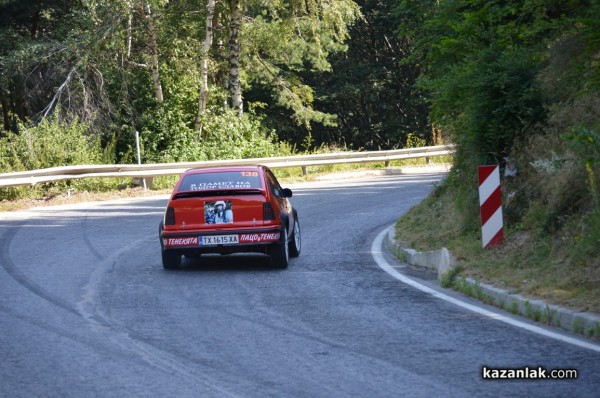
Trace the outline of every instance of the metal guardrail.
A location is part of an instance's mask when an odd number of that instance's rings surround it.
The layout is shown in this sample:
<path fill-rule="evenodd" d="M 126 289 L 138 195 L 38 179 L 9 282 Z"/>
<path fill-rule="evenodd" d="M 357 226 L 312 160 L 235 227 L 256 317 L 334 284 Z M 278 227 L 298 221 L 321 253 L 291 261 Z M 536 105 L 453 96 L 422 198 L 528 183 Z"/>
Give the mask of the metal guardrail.
<path fill-rule="evenodd" d="M 305 172 L 307 167 L 312 166 L 333 164 L 352 163 L 389 162 L 395 160 L 436 157 L 452 154 L 454 150 L 454 145 L 435 146 L 395 150 L 360 152 L 341 152 L 311 155 L 301 155 L 281 157 L 203 161 L 193 162 L 132 165 L 125 164 L 105 165 L 83 165 L 56 167 L 34 170 L 0 174 L 0 187 L 31 186 L 41 183 L 63 180 L 86 178 L 118 178 L 122 177 L 143 178 L 171 175 L 178 175 L 190 168 L 203 168 L 215 166 L 228 166 L 261 164 L 273 168 L 302 167 Z"/>

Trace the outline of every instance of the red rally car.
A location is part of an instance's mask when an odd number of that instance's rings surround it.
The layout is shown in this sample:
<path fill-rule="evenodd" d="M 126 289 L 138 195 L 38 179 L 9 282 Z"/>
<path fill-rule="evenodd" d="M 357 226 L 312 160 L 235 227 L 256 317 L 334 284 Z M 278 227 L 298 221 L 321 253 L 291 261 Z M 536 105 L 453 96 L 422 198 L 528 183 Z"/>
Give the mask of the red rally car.
<path fill-rule="evenodd" d="M 188 170 L 181 175 L 169 200 L 159 231 L 163 265 L 165 269 L 179 268 L 182 255 L 195 256 L 205 253 L 231 254 L 236 253 L 257 252 L 270 255 L 273 266 L 287 269 L 289 258 L 299 256 L 301 248 L 301 235 L 297 212 L 292 206 L 289 200 L 292 196 L 292 190 L 281 187 L 271 170 L 264 166 L 238 166 L 234 167 L 219 167 Z"/>

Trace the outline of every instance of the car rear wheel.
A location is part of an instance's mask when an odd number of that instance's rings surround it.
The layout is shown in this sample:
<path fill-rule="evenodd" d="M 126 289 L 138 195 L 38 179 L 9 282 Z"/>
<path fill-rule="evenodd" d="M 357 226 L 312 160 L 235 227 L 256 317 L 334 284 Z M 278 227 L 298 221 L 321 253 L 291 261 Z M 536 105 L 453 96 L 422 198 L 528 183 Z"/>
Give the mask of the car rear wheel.
<path fill-rule="evenodd" d="M 299 257 L 301 250 L 301 238 L 300 225 L 297 216 L 295 218 L 294 227 L 290 244 L 289 251 L 289 255 L 292 257 Z"/>
<path fill-rule="evenodd" d="M 181 256 L 179 253 L 170 251 L 166 250 L 168 251 L 162 251 L 162 261 L 164 269 L 176 269 L 180 267 L 181 263 Z"/>
<path fill-rule="evenodd" d="M 284 269 L 288 267 L 289 257 L 289 246 L 287 238 L 287 227 L 283 233 L 283 243 L 273 245 L 271 251 L 271 261 L 274 266 L 278 268 Z"/>

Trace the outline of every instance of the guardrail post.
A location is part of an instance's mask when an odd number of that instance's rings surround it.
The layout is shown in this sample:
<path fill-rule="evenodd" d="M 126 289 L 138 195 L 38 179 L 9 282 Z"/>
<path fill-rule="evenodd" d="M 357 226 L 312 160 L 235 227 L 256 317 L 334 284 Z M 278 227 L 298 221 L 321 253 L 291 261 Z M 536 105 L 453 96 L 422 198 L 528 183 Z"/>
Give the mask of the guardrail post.
<path fill-rule="evenodd" d="M 308 175 L 308 171 L 306 166 L 302 166 L 302 168 L 301 166 L 302 172 L 304 176 Z"/>
<path fill-rule="evenodd" d="M 135 133 L 136 143 L 136 148 L 138 165 L 141 165 L 141 159 L 140 146 L 139 133 L 136 129 Z M 147 190 L 146 179 L 142 177 L 143 178 L 134 178 L 133 183 L 136 185 L 142 185 Z"/>

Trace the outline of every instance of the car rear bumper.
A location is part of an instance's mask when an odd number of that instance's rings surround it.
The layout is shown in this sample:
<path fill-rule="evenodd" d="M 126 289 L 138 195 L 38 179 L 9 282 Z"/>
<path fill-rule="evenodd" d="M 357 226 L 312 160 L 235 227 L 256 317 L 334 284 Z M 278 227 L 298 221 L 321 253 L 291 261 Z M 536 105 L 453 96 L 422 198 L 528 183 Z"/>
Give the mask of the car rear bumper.
<path fill-rule="evenodd" d="M 170 250 L 193 251 L 211 253 L 231 253 L 249 251 L 263 251 L 265 247 L 282 242 L 282 234 L 281 229 L 272 227 L 268 228 L 259 228 L 248 230 L 242 230 L 196 231 L 175 232 L 160 230 L 160 236 L 161 250 Z"/>

